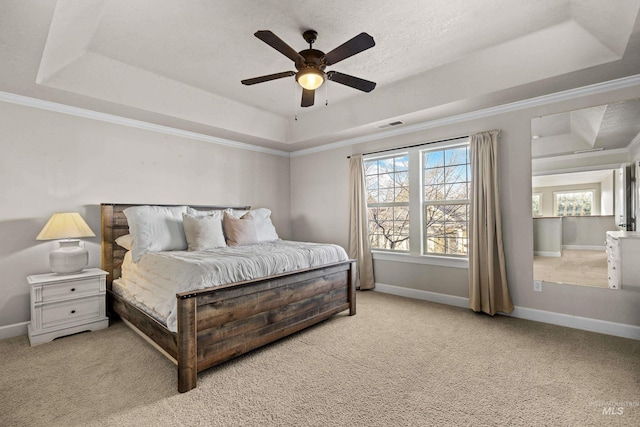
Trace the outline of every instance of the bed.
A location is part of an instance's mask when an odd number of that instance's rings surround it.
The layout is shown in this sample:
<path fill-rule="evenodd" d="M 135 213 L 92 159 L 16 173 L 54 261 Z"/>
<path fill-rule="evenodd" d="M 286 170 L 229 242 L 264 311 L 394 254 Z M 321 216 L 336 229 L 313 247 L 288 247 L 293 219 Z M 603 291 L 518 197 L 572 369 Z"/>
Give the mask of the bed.
<path fill-rule="evenodd" d="M 129 233 L 129 225 L 124 210 L 131 207 L 144 205 L 101 203 L 102 223 L 102 268 L 109 273 L 107 277 L 108 310 L 110 317 L 118 316 L 177 364 L 178 392 L 187 392 L 197 386 L 197 373 L 308 327 L 346 310 L 351 315 L 356 315 L 355 286 L 355 261 L 350 259 L 293 271 L 289 271 L 233 283 L 176 293 L 175 298 L 177 327 L 174 332 L 165 324 L 114 291 L 114 281 L 119 279 L 127 250 L 116 244 L 116 239 Z M 189 206 L 190 210 L 209 211 L 235 209 L 248 211 L 251 207 L 206 206 Z M 157 205 L 168 207 L 176 205 Z"/>

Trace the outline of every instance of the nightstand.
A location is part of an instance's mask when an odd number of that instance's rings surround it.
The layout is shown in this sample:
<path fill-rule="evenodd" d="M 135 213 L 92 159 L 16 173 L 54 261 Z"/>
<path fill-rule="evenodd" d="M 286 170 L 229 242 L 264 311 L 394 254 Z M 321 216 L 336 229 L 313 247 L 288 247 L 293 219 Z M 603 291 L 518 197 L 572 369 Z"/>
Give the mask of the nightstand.
<path fill-rule="evenodd" d="M 66 275 L 51 273 L 28 276 L 27 280 L 31 287 L 30 293 L 31 305 L 31 322 L 28 327 L 28 335 L 32 346 L 47 342 L 59 337 L 85 331 L 92 331 L 108 327 L 109 321 L 106 315 L 106 278 L 107 272 L 96 268 L 88 268 L 79 273 Z"/>

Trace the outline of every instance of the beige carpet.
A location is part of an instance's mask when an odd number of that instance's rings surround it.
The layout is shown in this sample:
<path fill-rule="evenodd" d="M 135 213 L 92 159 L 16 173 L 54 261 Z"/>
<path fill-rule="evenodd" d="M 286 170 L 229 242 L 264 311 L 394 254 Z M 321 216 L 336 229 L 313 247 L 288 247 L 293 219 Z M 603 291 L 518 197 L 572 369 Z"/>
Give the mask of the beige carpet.
<path fill-rule="evenodd" d="M 354 317 L 339 315 L 312 328 L 199 375 L 197 389 L 185 394 L 176 393 L 176 367 L 120 322 L 107 329 L 64 338 L 36 347 L 29 347 L 26 336 L 0 341 L 0 426 L 453 426 L 567 426 L 640 425 L 640 342 L 506 317 L 491 317 L 456 308 L 372 292 L 358 292 L 358 315 Z"/>
<path fill-rule="evenodd" d="M 577 250 L 568 250 L 564 249 L 561 257 L 550 257 L 534 256 L 534 279 L 549 282 L 563 283 L 587 286 L 608 288 L 608 274 L 607 255 L 605 251 Z"/>

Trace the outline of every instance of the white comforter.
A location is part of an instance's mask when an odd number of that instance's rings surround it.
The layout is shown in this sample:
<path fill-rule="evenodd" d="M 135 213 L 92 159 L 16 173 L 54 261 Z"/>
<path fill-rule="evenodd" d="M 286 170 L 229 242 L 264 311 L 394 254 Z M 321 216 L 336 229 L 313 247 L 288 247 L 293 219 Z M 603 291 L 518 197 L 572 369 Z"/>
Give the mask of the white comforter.
<path fill-rule="evenodd" d="M 122 267 L 122 278 L 114 283 L 113 290 L 167 325 L 169 330 L 177 332 L 176 293 L 194 290 L 309 268 L 346 260 L 348 256 L 342 247 L 330 244 L 320 244 L 279 240 L 249 245 L 223 248 L 197 252 L 179 251 L 157 252 L 144 254 L 138 263 L 133 263 L 130 252 L 126 254 Z"/>

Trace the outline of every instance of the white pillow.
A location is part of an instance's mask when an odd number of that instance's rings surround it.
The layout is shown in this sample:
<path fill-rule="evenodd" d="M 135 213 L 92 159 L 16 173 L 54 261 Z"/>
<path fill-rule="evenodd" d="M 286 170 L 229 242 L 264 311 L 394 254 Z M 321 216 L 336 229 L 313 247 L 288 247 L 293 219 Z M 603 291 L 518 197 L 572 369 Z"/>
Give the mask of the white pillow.
<path fill-rule="evenodd" d="M 167 207 L 157 206 L 136 206 L 127 208 L 123 211 L 128 221 L 130 234 L 133 236 L 132 258 L 134 262 L 138 262 L 143 254 L 149 252 L 173 250 L 187 250 L 187 244 L 186 237 L 184 233 L 182 216 L 187 210 L 186 206 Z"/>
<path fill-rule="evenodd" d="M 217 217 L 221 219 L 223 218 L 223 210 L 201 210 L 195 209 L 191 207 L 187 207 L 187 213 L 192 216 L 197 217 L 208 216 L 212 216 Z"/>
<path fill-rule="evenodd" d="M 273 224 L 270 217 L 271 211 L 266 208 L 257 208 L 249 211 L 243 210 L 227 210 L 227 212 L 232 213 L 236 218 L 240 218 L 248 212 L 250 212 L 255 225 L 258 242 L 264 242 L 278 240 L 280 239 Z"/>
<path fill-rule="evenodd" d="M 131 234 L 126 234 L 115 239 L 116 244 L 129 251 L 132 249 L 133 243 L 133 238 Z"/>
<path fill-rule="evenodd" d="M 222 215 L 217 215 L 195 216 L 187 213 L 183 213 L 183 224 L 189 251 L 196 251 L 226 247 L 226 243 L 223 231 L 222 222 Z"/>

